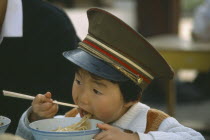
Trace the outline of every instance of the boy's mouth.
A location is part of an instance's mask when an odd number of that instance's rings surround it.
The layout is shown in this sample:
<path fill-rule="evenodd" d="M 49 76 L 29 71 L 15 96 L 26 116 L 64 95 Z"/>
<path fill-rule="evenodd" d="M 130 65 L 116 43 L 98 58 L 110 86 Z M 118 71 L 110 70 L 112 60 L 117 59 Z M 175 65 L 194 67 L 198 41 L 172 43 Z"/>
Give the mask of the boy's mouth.
<path fill-rule="evenodd" d="M 78 108 L 79 113 L 82 118 L 84 115 L 91 114 L 92 116 L 92 114 L 85 110 L 81 108 Z"/>

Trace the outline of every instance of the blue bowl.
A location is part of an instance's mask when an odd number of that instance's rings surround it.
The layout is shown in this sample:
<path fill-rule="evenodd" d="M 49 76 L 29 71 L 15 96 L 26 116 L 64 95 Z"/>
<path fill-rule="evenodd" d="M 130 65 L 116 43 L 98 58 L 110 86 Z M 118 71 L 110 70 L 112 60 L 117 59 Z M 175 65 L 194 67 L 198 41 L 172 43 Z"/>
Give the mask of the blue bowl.
<path fill-rule="evenodd" d="M 82 119 L 78 117 L 69 117 L 67 118 L 62 118 L 46 119 L 33 122 L 30 124 L 29 125 L 31 131 L 35 139 L 36 140 L 90 140 L 97 134 L 101 131 L 100 129 L 96 127 L 97 122 L 98 123 L 102 123 L 101 121 L 93 119 L 90 119 L 90 130 L 75 131 L 61 132 L 56 132 L 52 130 L 55 130 L 59 127 L 66 127 L 72 124 L 79 122 Z"/>
<path fill-rule="evenodd" d="M 9 126 L 11 122 L 12 121 L 8 118 L 3 116 L 0 116 L 0 134 L 6 133 L 5 132 Z"/>

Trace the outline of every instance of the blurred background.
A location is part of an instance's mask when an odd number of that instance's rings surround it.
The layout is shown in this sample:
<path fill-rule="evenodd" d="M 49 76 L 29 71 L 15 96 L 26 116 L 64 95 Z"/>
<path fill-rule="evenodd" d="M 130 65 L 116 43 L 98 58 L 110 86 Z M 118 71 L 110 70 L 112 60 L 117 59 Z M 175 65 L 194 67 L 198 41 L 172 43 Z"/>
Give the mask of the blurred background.
<path fill-rule="evenodd" d="M 210 65 L 209 61 L 210 51 L 209 34 L 200 35 L 198 29 L 201 29 L 200 25 L 204 26 L 201 20 L 206 19 L 209 23 L 207 28 L 202 27 L 203 31 L 210 31 L 210 11 L 205 9 L 210 9 L 210 5 L 209 0 L 131 0 L 45 0 L 65 10 L 71 19 L 81 40 L 86 36 L 88 28 L 88 21 L 86 15 L 86 10 L 91 7 L 100 7 L 112 13 L 120 18 L 145 37 L 162 55 L 170 65 L 174 68 L 175 78 L 170 82 L 162 80 L 155 80 L 150 86 L 149 90 L 146 90 L 143 94 L 142 102 L 147 104 L 152 107 L 160 109 L 168 113 L 176 118 L 185 125 L 193 128 L 202 133 L 207 140 L 210 139 L 210 88 L 210 71 L 209 73 Z M 203 16 L 203 19 L 199 18 Z M 199 17 L 197 20 L 196 16 Z"/>

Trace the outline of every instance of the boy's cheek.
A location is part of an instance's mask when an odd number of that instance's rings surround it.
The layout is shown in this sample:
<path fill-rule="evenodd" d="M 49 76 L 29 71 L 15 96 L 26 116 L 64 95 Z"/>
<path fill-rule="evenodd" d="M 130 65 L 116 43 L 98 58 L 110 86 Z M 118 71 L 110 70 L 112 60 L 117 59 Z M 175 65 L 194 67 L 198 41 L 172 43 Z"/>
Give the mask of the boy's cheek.
<path fill-rule="evenodd" d="M 97 111 L 96 115 L 95 113 L 96 118 L 94 118 L 102 121 L 106 123 L 109 123 L 111 120 L 113 112 L 110 112 L 106 110 L 102 109 L 98 110 L 100 111 Z"/>
<path fill-rule="evenodd" d="M 76 97 L 74 95 L 73 98 L 74 104 L 78 104 L 78 101 Z"/>
<path fill-rule="evenodd" d="M 77 99 L 78 101 L 78 94 L 75 93 L 77 92 L 73 89 L 72 91 L 72 95 L 74 103 L 77 104 L 78 103 Z"/>

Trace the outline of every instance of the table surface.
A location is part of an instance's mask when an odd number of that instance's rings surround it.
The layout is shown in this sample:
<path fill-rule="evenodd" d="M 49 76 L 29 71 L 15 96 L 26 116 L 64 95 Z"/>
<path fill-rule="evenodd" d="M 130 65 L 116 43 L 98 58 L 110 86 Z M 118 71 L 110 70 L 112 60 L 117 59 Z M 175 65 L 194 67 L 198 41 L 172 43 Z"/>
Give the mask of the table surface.
<path fill-rule="evenodd" d="M 185 40 L 175 35 L 159 35 L 161 36 L 156 36 L 149 38 L 148 39 L 148 40 L 160 53 L 172 67 L 174 70 L 185 69 L 196 69 L 199 71 L 209 71 L 210 69 L 210 62 L 209 64 L 210 56 L 210 42 L 197 42 Z"/>

